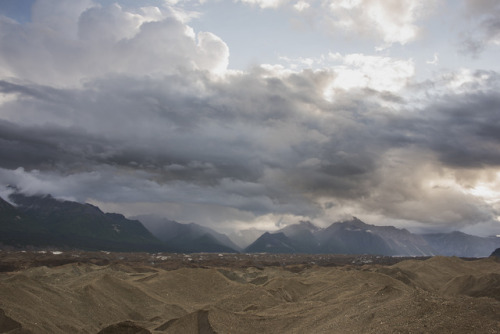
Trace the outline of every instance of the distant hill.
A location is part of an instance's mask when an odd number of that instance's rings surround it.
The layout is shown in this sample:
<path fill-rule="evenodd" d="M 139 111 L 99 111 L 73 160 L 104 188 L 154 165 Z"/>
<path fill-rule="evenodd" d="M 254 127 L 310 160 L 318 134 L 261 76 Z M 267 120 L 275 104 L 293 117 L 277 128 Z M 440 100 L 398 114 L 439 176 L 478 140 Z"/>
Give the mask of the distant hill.
<path fill-rule="evenodd" d="M 324 230 L 309 222 L 304 221 L 297 224 L 289 225 L 278 231 L 273 233 L 266 232 L 251 244 L 245 248 L 245 252 L 250 252 L 284 253 L 306 253 L 310 254 L 319 253 L 320 243 L 315 233 Z"/>
<path fill-rule="evenodd" d="M 37 196 L 27 196 L 19 193 L 15 193 L 9 196 L 9 200 L 17 205 L 15 206 L 0 198 L 0 242 L 9 245 L 23 247 L 27 246 L 69 248 L 91 250 L 126 251 L 168 251 L 173 250 L 153 236 L 139 221 L 130 220 L 119 214 L 105 213 L 93 205 L 55 199 L 51 195 Z"/>
<path fill-rule="evenodd" d="M 358 220 L 354 220 L 333 224 L 316 235 L 320 244 L 319 249 L 319 253 L 362 254 L 396 255 L 396 253 L 383 238 L 372 230 L 372 227 Z"/>
<path fill-rule="evenodd" d="M 318 238 L 321 244 L 320 251 L 325 253 L 338 252 L 352 254 L 367 253 L 385 255 L 410 256 L 416 256 L 435 255 L 434 249 L 426 242 L 422 236 L 410 233 L 407 229 L 401 229 L 391 226 L 377 226 L 367 224 L 356 218 L 349 221 L 334 223 L 320 233 L 318 233 Z"/>
<path fill-rule="evenodd" d="M 320 228 L 309 222 L 302 222 L 298 224 L 290 225 L 276 232 L 263 235 L 252 244 L 246 248 L 246 252 L 263 252 L 278 253 L 283 250 L 283 244 L 287 244 L 286 252 L 309 253 L 367 254 L 415 256 L 419 255 L 431 255 L 432 251 L 425 241 L 419 236 L 414 235 L 407 231 L 390 226 L 379 226 L 369 225 L 356 218 L 348 221 L 334 223 L 326 228 Z"/>
<path fill-rule="evenodd" d="M 500 247 L 500 238 L 487 238 L 468 235 L 460 232 L 420 235 L 412 233 L 405 229 L 401 229 L 391 226 L 377 226 L 367 224 L 356 218 L 352 220 L 334 223 L 326 228 L 320 228 L 309 222 L 301 222 L 300 224 L 290 225 L 274 233 L 265 233 L 245 249 L 246 252 L 291 253 L 327 253 L 350 254 L 374 254 L 392 256 L 429 256 L 438 255 L 468 257 L 488 257 L 495 248 Z"/>
<path fill-rule="evenodd" d="M 280 230 L 286 237 L 290 239 L 298 253 L 308 253 L 310 254 L 318 252 L 318 248 L 320 245 L 318 238 L 315 236 L 317 232 L 323 230 L 309 222 L 304 221 L 297 224 L 289 225 Z"/>
<path fill-rule="evenodd" d="M 144 225 L 155 237 L 174 248 L 184 252 L 237 252 L 242 249 L 232 242 L 225 234 L 219 233 L 210 228 L 199 225 L 195 223 L 184 224 L 174 221 L 150 215 L 134 217 L 144 224 Z"/>
<path fill-rule="evenodd" d="M 246 252 L 253 253 L 259 253 L 263 252 L 268 253 L 299 253 L 298 247 L 295 244 L 295 243 L 282 232 L 274 233 L 266 232 L 254 242 L 245 249 Z"/>
<path fill-rule="evenodd" d="M 472 257 L 486 257 L 490 255 L 492 251 L 499 247 L 500 247 L 500 238 L 496 237 L 481 237 L 469 235 L 461 232 L 455 231 L 456 232 L 447 233 L 425 234 L 422 236 L 435 251 L 436 254 L 447 256 Z"/>

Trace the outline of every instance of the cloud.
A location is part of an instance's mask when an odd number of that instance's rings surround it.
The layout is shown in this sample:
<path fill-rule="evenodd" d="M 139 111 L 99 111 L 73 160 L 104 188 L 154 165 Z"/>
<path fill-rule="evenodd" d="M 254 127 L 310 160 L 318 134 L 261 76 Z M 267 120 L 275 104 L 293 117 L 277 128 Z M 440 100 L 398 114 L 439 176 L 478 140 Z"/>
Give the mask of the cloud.
<path fill-rule="evenodd" d="M 439 57 L 438 53 L 434 53 L 433 58 L 432 60 L 427 60 L 426 63 L 430 65 L 437 65 L 439 62 Z"/>
<path fill-rule="evenodd" d="M 495 215 L 491 207 L 481 199 L 466 193 L 455 170 L 435 161 L 434 154 L 427 150 L 412 150 L 408 152 L 406 148 L 389 150 L 385 155 L 383 162 L 384 166 L 376 173 L 383 173 L 379 177 L 380 182 L 369 197 L 364 200 L 362 206 L 365 211 L 368 207 L 370 213 L 380 213 L 385 217 L 389 217 L 424 223 L 430 226 L 444 228 L 451 230 L 463 227 L 475 222 L 482 222 L 495 220 Z"/>
<path fill-rule="evenodd" d="M 422 12 L 423 1 L 408 0 L 404 1 L 391 1 L 365 0 L 363 1 L 332 1 L 329 6 L 330 11 L 335 18 L 332 22 L 333 25 L 347 30 L 356 30 L 362 33 L 366 34 L 374 31 L 381 36 L 384 43 L 389 46 L 394 43 L 405 44 L 415 39 L 419 33 L 419 27 L 415 24 Z"/>
<path fill-rule="evenodd" d="M 313 58 L 297 58 L 281 57 L 283 68 L 272 68 L 277 73 L 290 73 L 294 71 L 304 70 L 313 68 L 323 75 L 323 95 L 328 101 L 333 101 L 337 90 L 343 91 L 357 89 L 366 89 L 385 93 L 385 102 L 389 102 L 391 94 L 401 91 L 411 83 L 415 75 L 415 65 L 413 59 L 402 59 L 380 56 L 368 55 L 357 53 L 343 55 L 339 53 L 330 53 L 327 55 L 323 55 Z"/>
<path fill-rule="evenodd" d="M 327 31 L 340 31 L 350 33 L 354 33 L 377 38 L 383 43 L 378 48 L 383 49 L 397 43 L 403 45 L 415 40 L 419 36 L 421 29 L 418 25 L 418 21 L 430 15 L 435 10 L 436 2 L 425 0 L 347 0 L 311 1 L 307 2 L 301 1 L 294 2 L 287 0 L 238 0 L 244 3 L 258 6 L 264 9 L 276 9 L 280 7 L 286 8 L 300 16 L 313 25 Z"/>
<path fill-rule="evenodd" d="M 310 4 L 308 2 L 304 1 L 301 0 L 294 4 L 293 7 L 294 9 L 300 12 L 305 10 L 310 7 Z"/>
<path fill-rule="evenodd" d="M 491 14 L 491 10 L 495 10 L 500 8 L 498 1 L 492 0 L 467 0 L 463 3 L 465 4 L 464 10 L 464 14 L 470 16 L 482 15 L 487 14 Z"/>
<path fill-rule="evenodd" d="M 0 47 L 3 51 L 0 56 L 0 64 L 3 69 L 2 77 L 14 77 L 33 82 L 54 85 L 76 85 L 105 73 L 154 74 L 166 74 L 179 73 L 182 69 L 193 70 L 205 70 L 209 72 L 220 73 L 224 71 L 228 63 L 229 52 L 226 44 L 214 34 L 206 32 L 194 33 L 193 29 L 180 19 L 176 10 L 169 6 L 141 8 L 133 13 L 117 5 L 98 6 L 89 1 L 76 1 L 70 4 L 58 1 L 40 0 L 34 4 L 33 24 L 23 24 L 0 18 Z M 57 8 L 57 12 L 51 12 L 50 8 Z"/>
<path fill-rule="evenodd" d="M 237 0 L 244 3 L 252 5 L 256 5 L 260 7 L 261 8 L 276 8 L 285 3 L 289 3 L 289 0 Z"/>
<path fill-rule="evenodd" d="M 461 35 L 459 45 L 459 49 L 462 53 L 478 57 L 486 49 L 491 46 L 496 46 L 500 45 L 500 21 L 499 17 L 500 13 L 500 4 L 496 1 L 487 0 L 473 1 L 469 0 L 465 2 L 463 15 L 470 24 L 467 30 L 462 32 Z"/>
<path fill-rule="evenodd" d="M 91 0 L 76 0 L 72 3 L 68 3 L 62 0 L 40 0 L 35 1 L 31 9 L 32 13 L 31 17 L 34 28 L 44 29 L 48 32 L 53 32 L 58 34 L 62 34 L 69 38 L 75 38 L 78 32 L 78 28 L 75 24 L 78 20 L 81 14 L 95 5 L 95 3 Z"/>
<path fill-rule="evenodd" d="M 61 25 L 51 23 L 50 16 L 37 27 L 4 20 L 0 24 L 0 58 L 2 71 L 0 85 L 0 178 L 2 184 L 15 184 L 23 191 L 30 193 L 51 193 L 55 196 L 93 202 L 106 209 L 129 214 L 160 213 L 172 219 L 229 227 L 272 226 L 282 218 L 289 222 L 307 218 L 326 224 L 341 216 L 352 215 L 371 217 L 379 223 L 420 224 L 442 228 L 465 228 L 475 224 L 492 224 L 498 215 L 498 204 L 480 190 L 488 178 L 497 180 L 494 172 L 500 165 L 499 138 L 500 76 L 497 72 L 464 70 L 438 75 L 424 82 L 416 82 L 414 60 L 362 54 L 334 54 L 317 68 L 286 69 L 278 65 L 256 66 L 244 72 L 227 71 L 228 47 L 219 37 L 209 32 L 196 32 L 169 7 L 129 10 L 116 6 L 102 7 L 83 2 L 69 11 L 78 19 L 73 32 L 60 32 Z M 36 48 L 41 50 L 38 56 L 31 52 Z M 492 190 L 500 191 L 496 180 Z"/>
<path fill-rule="evenodd" d="M 334 87 L 349 89 L 355 87 L 364 87 L 384 91 L 396 91 L 401 89 L 406 86 L 407 82 L 414 76 L 415 72 L 414 64 L 412 59 L 404 60 L 398 60 L 388 57 L 372 56 L 368 56 L 361 54 L 348 54 L 342 59 L 345 66 L 337 69 L 338 76 L 334 83 Z"/>
<path fill-rule="evenodd" d="M 460 86 L 487 80 L 491 85 L 498 81 L 493 73 L 471 73 L 461 85 L 450 84 L 446 95 L 437 97 L 417 113 L 388 113 L 384 105 L 368 97 L 383 94 L 373 90 L 349 90 L 337 92 L 335 103 L 327 102 L 321 93 L 325 78 L 331 78 L 328 73 L 305 71 L 277 77 L 267 70 L 261 69 L 254 72 L 235 75 L 223 81 L 211 81 L 201 72 L 183 80 L 178 76 L 150 79 L 133 77 L 103 78 L 79 89 L 56 89 L 33 85 L 25 86 L 3 83 L 3 93 L 18 94 L 18 99 L 3 106 L 4 110 L 12 109 L 11 122 L 3 121 L 2 165 L 5 179 L 27 191 L 51 192 L 55 195 L 105 203 L 169 203 L 191 208 L 195 205 L 219 209 L 251 219 L 271 214 L 327 219 L 330 210 L 322 210 L 320 203 L 326 200 L 354 214 L 380 212 L 387 219 L 409 220 L 441 225 L 465 226 L 469 223 L 485 221 L 494 217 L 489 205 L 462 190 L 465 186 L 454 176 L 449 179 L 454 187 L 443 188 L 430 183 L 440 179 L 441 170 L 470 170 L 499 165 L 498 136 L 493 121 L 499 100 L 495 91 L 478 88 L 476 92 L 464 93 Z M 40 126 L 34 115 L 53 123 Z M 448 84 L 459 79 L 459 74 L 446 78 Z"/>

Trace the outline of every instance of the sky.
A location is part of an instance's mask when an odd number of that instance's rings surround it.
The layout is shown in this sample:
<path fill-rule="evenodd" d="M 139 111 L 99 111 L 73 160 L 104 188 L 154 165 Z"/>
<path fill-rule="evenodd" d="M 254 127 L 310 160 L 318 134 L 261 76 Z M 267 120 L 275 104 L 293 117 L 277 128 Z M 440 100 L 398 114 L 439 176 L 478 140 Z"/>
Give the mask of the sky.
<path fill-rule="evenodd" d="M 461 231 L 478 235 L 500 235 L 500 11 L 498 0 L 147 0 L 143 1 L 81 0 L 5 0 L 0 2 L 0 196 L 6 198 L 13 185 L 26 194 L 50 194 L 58 198 L 91 203 L 108 212 L 118 212 L 128 216 L 153 214 L 182 222 L 195 222 L 225 232 L 251 228 L 272 230 L 307 219 L 321 227 L 354 216 L 370 224 L 392 225 L 416 232 Z"/>

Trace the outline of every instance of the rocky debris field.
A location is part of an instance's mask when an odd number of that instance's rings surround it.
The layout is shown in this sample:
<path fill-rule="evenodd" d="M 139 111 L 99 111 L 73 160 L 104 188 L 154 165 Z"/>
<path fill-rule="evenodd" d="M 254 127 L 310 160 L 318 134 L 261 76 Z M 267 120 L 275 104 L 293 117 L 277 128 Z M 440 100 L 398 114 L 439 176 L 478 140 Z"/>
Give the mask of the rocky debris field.
<path fill-rule="evenodd" d="M 372 256 L 236 254 L 219 254 L 121 253 L 44 250 L 40 251 L 0 251 L 0 333 L 256 333 L 500 333 L 500 263 L 495 258 L 467 259 L 439 257 L 413 259 Z"/>

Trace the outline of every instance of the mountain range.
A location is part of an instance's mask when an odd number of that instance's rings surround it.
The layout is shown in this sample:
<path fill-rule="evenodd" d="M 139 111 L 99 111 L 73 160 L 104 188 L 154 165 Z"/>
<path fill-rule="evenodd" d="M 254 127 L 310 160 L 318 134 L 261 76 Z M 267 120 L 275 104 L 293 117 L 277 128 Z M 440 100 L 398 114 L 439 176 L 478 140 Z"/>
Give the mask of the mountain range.
<path fill-rule="evenodd" d="M 490 255 L 496 248 L 500 247 L 500 237 L 481 237 L 469 235 L 461 232 L 426 234 L 414 234 L 405 229 L 401 229 L 391 226 L 382 226 L 368 225 L 355 217 L 351 220 L 333 223 L 328 228 L 320 228 L 309 222 L 304 222 L 286 227 L 273 233 L 266 232 L 249 246 L 245 248 L 245 252 L 290 253 L 296 253 L 325 254 L 329 253 L 348 254 L 374 254 L 392 256 L 430 256 L 437 255 L 467 257 L 485 257 Z"/>
<path fill-rule="evenodd" d="M 50 247 L 74 249 L 120 251 L 173 252 L 247 252 L 324 254 L 328 253 L 349 254 L 372 254 L 394 256 L 429 256 L 438 255 L 468 257 L 487 257 L 496 249 L 500 247 L 500 238 L 472 236 L 461 232 L 424 234 L 417 234 L 391 226 L 377 226 L 367 224 L 356 218 L 347 221 L 337 222 L 323 229 L 307 221 L 287 226 L 275 232 L 264 232 L 250 244 L 245 248 L 238 245 L 226 235 L 195 223 L 183 224 L 170 220 L 149 215 L 139 216 L 129 220 L 120 214 L 104 213 L 96 206 L 69 201 L 58 200 L 49 195 L 29 196 L 16 192 L 9 196 L 9 202 L 0 198 L 0 243 L 16 247 Z"/>
<path fill-rule="evenodd" d="M 142 222 L 145 227 L 156 237 L 163 242 L 176 249 L 183 252 L 222 252 L 231 253 L 243 250 L 238 246 L 225 234 L 219 233 L 212 229 L 193 223 L 185 224 L 159 217 L 151 215 L 133 217 Z"/>

